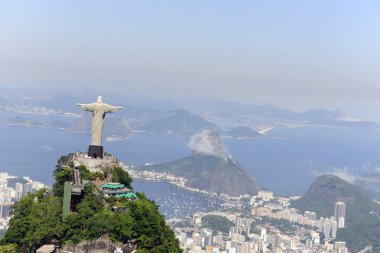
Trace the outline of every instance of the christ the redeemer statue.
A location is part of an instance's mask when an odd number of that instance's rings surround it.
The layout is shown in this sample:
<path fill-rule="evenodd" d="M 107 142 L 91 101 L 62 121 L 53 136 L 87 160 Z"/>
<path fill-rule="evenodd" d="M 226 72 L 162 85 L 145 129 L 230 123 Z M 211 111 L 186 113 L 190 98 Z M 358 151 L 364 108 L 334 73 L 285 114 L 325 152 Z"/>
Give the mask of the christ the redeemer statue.
<path fill-rule="evenodd" d="M 93 112 L 92 127 L 92 139 L 90 147 L 89 145 L 88 155 L 94 158 L 103 158 L 102 134 L 105 115 L 106 113 L 110 113 L 115 112 L 123 107 L 114 106 L 104 103 L 103 104 L 102 96 L 98 96 L 97 102 L 89 104 L 84 104 L 78 103 L 77 105 L 82 107 L 83 110 Z"/>

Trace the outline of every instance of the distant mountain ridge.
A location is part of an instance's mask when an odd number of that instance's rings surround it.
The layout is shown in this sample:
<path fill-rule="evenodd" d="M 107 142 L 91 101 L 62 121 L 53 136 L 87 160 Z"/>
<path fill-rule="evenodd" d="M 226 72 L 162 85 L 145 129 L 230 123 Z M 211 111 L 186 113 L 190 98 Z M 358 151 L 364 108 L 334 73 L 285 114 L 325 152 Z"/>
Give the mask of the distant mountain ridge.
<path fill-rule="evenodd" d="M 219 127 L 212 123 L 207 121 L 199 115 L 192 114 L 185 110 L 176 110 L 174 111 L 170 111 L 153 119 L 145 125 L 141 129 L 151 132 L 161 132 L 171 133 L 175 135 L 182 136 L 189 136 L 194 134 L 201 129 L 207 128 L 211 128 L 216 129 L 220 131 Z"/>
<path fill-rule="evenodd" d="M 260 118 L 259 122 L 269 123 L 273 121 L 273 119 L 278 120 L 283 120 L 307 124 L 313 124 L 328 125 L 342 127 L 350 127 L 372 129 L 379 129 L 380 125 L 375 122 L 367 120 L 356 120 L 354 121 L 346 120 L 347 114 L 340 108 L 332 110 L 324 109 L 312 109 L 301 112 L 297 112 L 271 105 L 263 105 L 247 104 L 238 102 L 226 101 L 221 99 L 211 98 L 205 99 L 193 99 L 180 103 L 182 107 L 194 113 L 203 114 L 215 114 L 224 117 L 231 117 L 232 115 L 247 116 Z"/>
<path fill-rule="evenodd" d="M 126 97 L 119 94 L 101 92 L 106 102 L 126 107 L 126 110 L 120 110 L 115 116 L 118 122 L 125 125 L 119 129 L 110 122 L 105 127 L 106 133 L 110 128 L 109 135 L 129 136 L 132 131 L 146 131 L 152 133 L 167 133 L 176 136 L 190 136 L 201 129 L 207 127 L 216 129 L 225 136 L 234 136 L 225 129 L 243 126 L 259 129 L 274 126 L 284 127 L 295 125 L 325 125 L 341 127 L 351 127 L 375 130 L 380 129 L 380 125 L 372 121 L 349 118 L 341 109 L 330 110 L 324 109 L 316 109 L 297 112 L 271 105 L 258 105 L 233 102 L 212 98 L 181 101 L 165 98 L 156 98 L 140 96 L 130 96 Z M 37 106 L 42 108 L 53 109 L 58 113 L 67 113 L 84 114 L 79 108 L 73 110 L 73 105 L 79 102 L 92 103 L 99 91 L 84 92 L 62 93 L 39 97 L 30 97 L 22 96 L 10 99 L 0 94 L 0 106 L 6 109 L 6 105 L 30 107 Z M 76 132 L 88 131 L 80 121 L 87 119 L 78 119 L 69 130 Z M 247 139 L 246 134 L 233 137 L 239 139 Z M 250 132 L 248 139 L 255 139 Z M 210 115 L 217 115 L 213 119 Z M 112 97 L 112 101 L 107 99 Z"/>
<path fill-rule="evenodd" d="M 256 194 L 260 187 L 254 179 L 249 177 L 237 161 L 226 157 L 220 157 L 195 153 L 193 155 L 171 162 L 140 167 L 141 170 L 147 170 L 164 172 L 168 172 L 178 176 L 184 177 L 187 181 L 188 186 L 204 190 L 211 191 L 218 193 L 225 193 L 233 195 L 250 194 Z"/>
<path fill-rule="evenodd" d="M 167 112 L 163 112 L 146 109 L 142 109 L 130 108 L 132 109 L 123 115 L 114 114 L 108 115 L 105 122 L 104 131 L 106 135 L 128 136 L 135 131 L 140 131 L 155 134 L 168 134 L 181 137 L 189 137 L 203 129 L 208 128 L 213 129 L 220 133 L 224 137 L 240 139 L 256 139 L 262 135 L 251 128 L 244 126 L 239 127 L 229 130 L 223 130 L 213 123 L 206 120 L 201 116 L 189 112 L 185 110 L 176 110 Z M 68 118 L 66 121 L 56 120 L 48 123 L 44 123 L 34 119 L 19 116 L 15 116 L 7 120 L 6 124 L 11 125 L 55 128 L 65 129 L 72 132 L 90 132 L 92 119 L 91 114 L 86 113 L 82 113 L 82 116 L 78 118 L 72 118 L 70 124 Z"/>
<path fill-rule="evenodd" d="M 290 110 L 271 105 L 262 105 L 248 104 L 236 102 L 226 101 L 219 99 L 201 99 L 191 100 L 183 103 L 185 108 L 191 111 L 199 113 L 206 111 L 215 113 L 248 115 L 252 115 L 271 118 L 302 120 L 322 121 L 341 118 L 347 115 L 340 109 L 331 110 L 323 109 L 315 109 L 307 110 L 303 112 L 294 112 Z"/>

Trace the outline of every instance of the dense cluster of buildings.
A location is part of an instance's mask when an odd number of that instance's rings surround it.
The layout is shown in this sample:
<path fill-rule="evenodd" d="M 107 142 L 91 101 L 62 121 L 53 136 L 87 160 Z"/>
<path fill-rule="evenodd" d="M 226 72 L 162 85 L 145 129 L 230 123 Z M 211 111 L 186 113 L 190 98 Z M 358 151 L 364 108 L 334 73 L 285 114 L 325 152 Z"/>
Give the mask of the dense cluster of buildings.
<path fill-rule="evenodd" d="M 186 182 L 186 178 L 176 176 L 167 172 L 150 171 L 142 170 L 138 170 L 136 169 L 132 166 L 127 166 L 123 164 L 123 168 L 127 171 L 132 178 L 149 181 L 169 182 L 177 185 L 183 187 L 185 187 Z"/>
<path fill-rule="evenodd" d="M 253 196 L 249 204 L 252 212 L 248 215 L 241 210 L 223 210 L 206 213 L 195 213 L 191 219 L 185 219 L 180 221 L 173 221 L 172 226 L 184 252 L 193 253 L 242 253 L 271 252 L 281 253 L 282 252 L 294 252 L 309 253 L 316 252 L 347 253 L 347 248 L 345 242 L 333 241 L 336 236 L 338 229 L 344 226 L 345 204 L 342 202 L 336 202 L 334 216 L 327 218 L 323 218 L 317 219 L 317 213 L 308 211 L 299 214 L 297 209 L 288 207 L 292 198 L 274 197 L 272 192 L 264 191 L 259 191 L 258 196 Z M 223 217 L 234 223 L 234 226 L 229 229 L 228 233 L 223 233 L 207 226 L 202 222 L 202 218 L 207 215 L 215 215 Z M 282 224 L 290 224 L 293 229 L 281 229 Z M 186 220 L 186 226 L 182 226 Z"/>
<path fill-rule="evenodd" d="M 10 176 L 7 172 L 0 172 L 0 230 L 4 230 L 7 229 L 10 218 L 10 212 L 13 204 L 18 200 L 25 196 L 30 192 L 36 191 L 40 189 L 45 187 L 43 183 L 33 181 L 28 177 L 19 178 L 14 176 Z"/>
<path fill-rule="evenodd" d="M 344 242 L 329 243 L 336 238 L 339 228 L 345 227 L 345 203 L 339 201 L 335 205 L 335 213 L 330 217 L 317 217 L 316 213 L 308 210 L 301 214 L 296 208 L 290 208 L 290 202 L 298 197 L 287 198 L 274 196 L 273 192 L 267 191 L 259 191 L 256 196 L 251 196 L 247 195 L 235 197 L 225 194 L 219 194 L 186 187 L 186 179 L 165 172 L 149 171 L 143 171 L 137 170 L 133 167 L 123 166 L 133 178 L 150 181 L 167 181 L 185 190 L 196 192 L 209 196 L 213 196 L 225 201 L 224 206 L 227 209 L 232 207 L 243 209 L 246 205 L 243 200 L 250 198 L 249 207 L 251 211 L 249 218 L 240 217 L 238 212 L 213 212 L 205 214 L 199 213 L 194 214 L 189 227 L 176 226 L 174 222 L 173 228 L 184 252 L 195 253 L 201 253 L 205 252 L 209 253 L 240 253 L 263 252 L 300 252 L 304 253 L 323 252 L 346 253 L 347 249 Z M 228 234 L 222 234 L 207 227 L 202 227 L 202 216 L 209 214 L 215 214 L 229 219 L 234 222 L 235 227 L 231 227 Z M 295 227 L 294 231 L 290 235 L 290 231 L 282 232 L 277 228 L 275 224 L 262 222 L 265 217 L 273 221 L 287 221 Z M 261 221 L 254 225 L 255 230 L 251 231 L 251 223 L 255 221 Z"/>
<path fill-rule="evenodd" d="M 335 203 L 334 213 L 330 218 L 318 217 L 316 213 L 311 211 L 300 212 L 294 208 L 290 208 L 290 202 L 298 197 L 287 198 L 275 196 L 271 191 L 259 191 L 256 196 L 247 195 L 235 197 L 224 194 L 218 194 L 206 192 L 204 195 L 215 196 L 225 201 L 223 209 L 207 213 L 194 213 L 191 219 L 187 218 L 180 221 L 186 221 L 186 226 L 177 226 L 175 222 L 171 224 L 184 252 L 191 253 L 250 253 L 263 252 L 274 253 L 290 252 L 311 253 L 315 252 L 324 253 L 347 253 L 347 248 L 345 242 L 337 241 L 332 242 L 341 228 L 345 227 L 345 219 L 346 205 L 342 202 Z M 0 173 L 0 230 L 6 229 L 8 225 L 11 206 L 28 193 L 45 187 L 42 183 L 33 181 L 26 177 L 22 178 L 13 177 L 5 173 Z M 135 170 L 133 167 L 128 167 L 120 163 L 130 174 L 134 178 L 158 181 L 167 181 L 177 185 L 178 187 L 185 188 L 185 179 L 174 176 L 168 173 Z M 106 196 L 124 196 L 135 200 L 136 195 L 122 184 L 118 183 L 103 182 L 98 185 Z M 226 232 L 222 232 L 204 225 L 202 218 L 207 215 L 221 216 L 235 224 Z M 83 184 L 78 172 L 73 174 L 73 179 L 71 192 Z M 280 229 L 284 221 L 292 225 L 292 230 Z M 248 206 L 249 213 L 246 212 Z M 189 189 L 193 191 L 198 189 Z"/>

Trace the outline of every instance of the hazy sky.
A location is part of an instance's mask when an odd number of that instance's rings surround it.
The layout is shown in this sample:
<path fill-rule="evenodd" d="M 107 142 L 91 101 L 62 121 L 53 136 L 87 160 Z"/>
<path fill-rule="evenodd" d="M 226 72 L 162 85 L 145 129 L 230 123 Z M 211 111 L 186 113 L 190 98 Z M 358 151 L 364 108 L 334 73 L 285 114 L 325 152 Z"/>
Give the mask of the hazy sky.
<path fill-rule="evenodd" d="M 179 1 L 77 1 L 4 1 L 0 0 L 0 87 L 31 87 L 41 89 L 48 87 L 83 88 L 88 87 L 105 88 L 126 93 L 133 92 L 145 93 L 151 96 L 209 96 L 259 104 L 274 104 L 295 108 L 304 108 L 328 106 L 372 111 L 380 113 L 380 1 L 345 1 L 341 0 L 311 1 L 297 0 L 282 1 L 223 1 L 219 0 Z"/>

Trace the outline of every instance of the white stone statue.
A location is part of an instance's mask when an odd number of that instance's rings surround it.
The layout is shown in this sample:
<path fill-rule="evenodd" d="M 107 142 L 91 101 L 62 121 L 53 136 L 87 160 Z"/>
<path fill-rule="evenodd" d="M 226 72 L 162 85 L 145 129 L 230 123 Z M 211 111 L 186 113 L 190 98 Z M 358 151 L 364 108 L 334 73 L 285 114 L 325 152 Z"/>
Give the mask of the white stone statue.
<path fill-rule="evenodd" d="M 77 105 L 82 107 L 82 109 L 86 111 L 90 111 L 93 113 L 92 126 L 92 138 L 91 145 L 98 146 L 102 146 L 102 136 L 105 114 L 108 113 L 116 112 L 118 109 L 122 109 L 124 107 L 119 107 L 110 105 L 103 102 L 102 96 L 98 96 L 97 102 L 89 104 L 84 104 L 78 103 Z"/>

